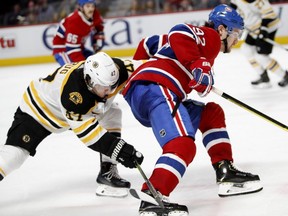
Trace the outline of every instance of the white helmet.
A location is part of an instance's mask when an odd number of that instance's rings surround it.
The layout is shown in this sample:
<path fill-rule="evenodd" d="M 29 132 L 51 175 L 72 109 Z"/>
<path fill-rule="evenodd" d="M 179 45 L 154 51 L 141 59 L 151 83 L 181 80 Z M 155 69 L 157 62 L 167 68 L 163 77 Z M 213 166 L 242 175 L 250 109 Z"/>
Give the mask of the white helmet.
<path fill-rule="evenodd" d="M 114 62 L 110 56 L 103 52 L 99 52 L 95 54 L 88 57 L 85 62 L 84 67 L 84 78 L 87 84 L 89 90 L 91 91 L 97 84 L 101 86 L 110 87 L 111 89 L 115 89 L 117 87 L 119 79 L 119 71 L 116 66 Z"/>

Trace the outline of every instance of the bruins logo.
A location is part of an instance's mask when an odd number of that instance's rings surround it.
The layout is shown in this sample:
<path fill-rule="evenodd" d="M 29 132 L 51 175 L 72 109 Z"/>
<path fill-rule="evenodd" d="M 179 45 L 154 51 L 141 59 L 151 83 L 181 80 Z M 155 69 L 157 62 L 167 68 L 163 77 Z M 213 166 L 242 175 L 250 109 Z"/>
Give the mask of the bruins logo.
<path fill-rule="evenodd" d="M 69 100 L 70 100 L 77 105 L 82 103 L 83 101 L 83 99 L 80 93 L 76 92 L 73 92 L 69 94 Z"/>
<path fill-rule="evenodd" d="M 97 61 L 94 61 L 92 64 L 93 67 L 96 68 L 100 65 L 99 64 Z"/>
<path fill-rule="evenodd" d="M 30 142 L 30 136 L 28 135 L 24 135 L 22 138 L 22 140 L 26 143 Z"/>

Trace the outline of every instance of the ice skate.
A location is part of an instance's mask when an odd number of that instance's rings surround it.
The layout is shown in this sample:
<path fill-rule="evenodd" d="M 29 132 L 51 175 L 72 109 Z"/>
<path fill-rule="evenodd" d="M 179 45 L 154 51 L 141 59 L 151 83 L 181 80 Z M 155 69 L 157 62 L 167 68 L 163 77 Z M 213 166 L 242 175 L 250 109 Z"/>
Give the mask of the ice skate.
<path fill-rule="evenodd" d="M 128 190 L 131 186 L 130 182 L 127 181 L 119 176 L 117 168 L 117 165 L 113 164 L 109 162 L 102 162 L 101 165 L 101 169 L 98 176 L 96 180 L 99 185 L 96 190 L 96 195 L 100 196 L 119 197 L 126 197 L 128 194 Z"/>
<path fill-rule="evenodd" d="M 281 81 L 279 83 L 278 81 L 278 85 L 281 87 L 284 87 L 288 85 L 288 70 L 287 72 L 286 70 L 285 75 Z"/>
<path fill-rule="evenodd" d="M 219 186 L 218 196 L 222 197 L 246 194 L 250 193 L 254 193 L 262 190 L 263 188 L 260 183 L 260 179 L 258 175 L 252 175 L 254 174 L 244 172 L 239 170 L 233 165 L 232 161 L 224 160 L 213 165 L 214 168 L 216 172 L 217 182 Z"/>
<path fill-rule="evenodd" d="M 163 204 L 164 204 L 164 208 L 158 205 L 155 205 L 149 202 L 141 201 L 140 207 L 139 210 L 139 216 L 187 216 L 189 215 L 188 208 L 184 205 L 180 205 L 176 203 L 170 203 L 167 197 L 161 195 Z M 143 191 L 149 195 L 151 195 L 149 191 Z"/>
<path fill-rule="evenodd" d="M 260 78 L 256 80 L 251 82 L 251 85 L 255 88 L 263 89 L 268 88 L 270 88 L 272 86 L 270 82 L 270 77 L 269 79 L 266 69 L 260 76 Z"/>

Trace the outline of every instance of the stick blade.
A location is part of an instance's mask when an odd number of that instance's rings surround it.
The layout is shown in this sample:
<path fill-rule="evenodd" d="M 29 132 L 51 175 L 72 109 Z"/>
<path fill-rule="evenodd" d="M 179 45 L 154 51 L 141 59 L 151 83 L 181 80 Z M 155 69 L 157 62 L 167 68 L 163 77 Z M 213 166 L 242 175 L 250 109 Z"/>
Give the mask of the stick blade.
<path fill-rule="evenodd" d="M 142 201 L 148 202 L 155 205 L 159 205 L 155 199 L 147 194 L 139 190 L 138 190 L 131 188 L 129 190 L 130 195 L 137 199 L 141 200 Z"/>

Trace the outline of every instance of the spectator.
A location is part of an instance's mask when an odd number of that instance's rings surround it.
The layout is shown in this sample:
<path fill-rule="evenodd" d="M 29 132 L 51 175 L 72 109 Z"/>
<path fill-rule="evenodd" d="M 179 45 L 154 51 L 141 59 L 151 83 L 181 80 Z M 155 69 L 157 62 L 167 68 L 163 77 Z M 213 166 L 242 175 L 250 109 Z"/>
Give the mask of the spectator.
<path fill-rule="evenodd" d="M 76 9 L 75 5 L 76 6 L 77 5 L 75 0 L 63 0 L 60 5 L 59 8 L 58 12 L 56 16 L 56 20 L 59 21 L 66 17 Z"/>
<path fill-rule="evenodd" d="M 178 11 L 189 11 L 193 10 L 193 2 L 190 0 L 182 0 L 180 3 Z"/>
<path fill-rule="evenodd" d="M 6 15 L 4 19 L 4 25 L 15 25 L 22 24 L 24 22 L 25 18 L 22 11 L 21 12 L 21 7 L 19 3 L 17 3 L 13 5 L 13 11 L 7 14 Z"/>
<path fill-rule="evenodd" d="M 145 4 L 145 14 L 155 14 L 156 12 L 155 3 L 154 5 L 154 0 L 147 0 Z"/>
<path fill-rule="evenodd" d="M 32 0 L 30 0 L 28 3 L 28 11 L 27 9 L 25 24 L 37 24 L 38 22 L 38 15 L 39 9 L 37 4 Z"/>
<path fill-rule="evenodd" d="M 141 11 L 141 7 L 138 1 L 139 0 L 131 0 L 130 8 L 128 10 L 126 14 L 128 16 L 138 15 L 141 14 L 142 10 Z"/>
<path fill-rule="evenodd" d="M 47 0 L 38 0 L 39 7 L 38 22 L 41 23 L 45 23 L 49 22 L 56 21 L 56 19 L 54 11 L 55 11 L 52 5 L 50 4 L 48 4 Z"/>

